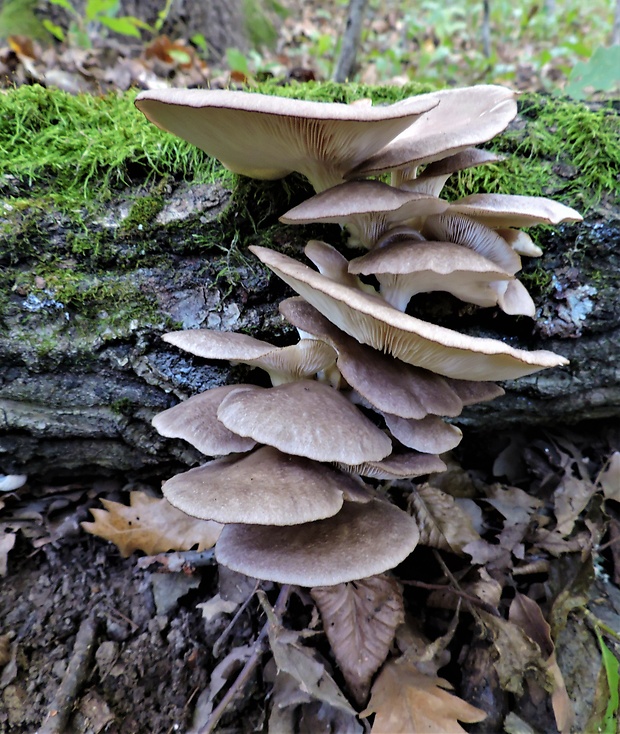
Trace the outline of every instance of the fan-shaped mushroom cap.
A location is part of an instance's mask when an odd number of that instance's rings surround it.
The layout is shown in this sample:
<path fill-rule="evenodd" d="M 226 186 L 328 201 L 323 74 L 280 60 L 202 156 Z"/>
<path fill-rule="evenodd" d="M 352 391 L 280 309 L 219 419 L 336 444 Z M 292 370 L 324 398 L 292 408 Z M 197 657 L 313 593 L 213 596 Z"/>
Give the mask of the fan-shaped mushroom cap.
<path fill-rule="evenodd" d="M 229 525 L 224 528 L 217 543 L 215 552 L 218 563 L 251 577 L 283 583 L 309 587 L 334 585 L 382 573 L 398 565 L 414 550 L 419 539 L 419 531 L 414 519 L 398 508 L 384 501 L 374 500 L 365 504 L 345 502 L 341 512 L 327 519 L 286 528 L 267 526 Z"/>
<path fill-rule="evenodd" d="M 364 284 L 356 277 L 351 274 L 348 269 L 349 261 L 335 248 L 327 243 L 317 240 L 310 240 L 306 246 L 304 252 L 308 258 L 316 267 L 319 272 L 330 279 L 351 287 L 374 293 L 376 292 L 372 287 Z"/>
<path fill-rule="evenodd" d="M 464 301 L 485 307 L 497 305 L 499 295 L 489 284 L 499 280 L 509 280 L 513 277 L 487 258 L 466 247 L 448 242 L 419 242 L 406 240 L 394 242 L 381 247 L 376 247 L 368 253 L 351 261 L 348 270 L 354 274 L 375 275 L 381 286 L 381 294 L 389 304 L 404 312 L 412 296 L 418 293 L 438 291 L 449 292 Z"/>
<path fill-rule="evenodd" d="M 439 99 L 439 105 L 427 113 L 412 127 L 407 129 L 378 152 L 349 172 L 347 178 L 368 176 L 404 168 L 409 169 L 454 155 L 474 145 L 485 142 L 504 130 L 517 113 L 517 109 L 514 92 L 504 87 L 492 85 L 477 85 L 472 87 L 440 91 L 426 95 Z M 393 182 L 396 186 L 400 183 L 398 176 Z"/>
<path fill-rule="evenodd" d="M 208 390 L 156 415 L 152 420 L 152 424 L 161 435 L 170 438 L 180 438 L 188 442 L 207 456 L 218 456 L 249 451 L 257 444 L 252 439 L 240 436 L 228 430 L 217 418 L 217 410 L 222 400 L 233 390 L 243 389 L 244 385 L 226 385 Z"/>
<path fill-rule="evenodd" d="M 405 314 L 388 305 L 381 299 L 337 283 L 284 255 L 262 247 L 251 246 L 250 250 L 266 265 L 338 327 L 361 342 L 391 354 L 405 362 L 419 366 L 448 377 L 483 381 L 512 379 L 550 367 L 568 364 L 566 359 L 545 350 L 529 352 L 513 348 L 497 340 L 467 336 Z"/>
<path fill-rule="evenodd" d="M 440 454 L 451 450 L 459 444 L 462 438 L 462 433 L 460 429 L 443 421 L 437 416 L 429 415 L 420 420 L 405 419 L 384 413 L 386 424 L 393 436 L 405 446 L 424 453 L 435 454 Z"/>
<path fill-rule="evenodd" d="M 438 456 L 414 451 L 397 454 L 392 454 L 379 462 L 368 462 L 354 467 L 338 463 L 338 467 L 344 471 L 379 480 L 388 481 L 413 478 L 433 473 L 443 472 L 447 469 L 446 465 Z"/>
<path fill-rule="evenodd" d="M 467 406 L 482 402 L 490 401 L 505 394 L 504 388 L 491 382 L 478 382 L 466 380 L 454 379 L 447 379 L 447 383 L 456 393 L 462 402 L 464 406 Z M 446 412 L 442 415 L 449 415 Z"/>
<path fill-rule="evenodd" d="M 280 304 L 280 310 L 286 319 L 297 328 L 328 341 L 338 352 L 338 367 L 347 383 L 352 387 L 377 410 L 408 418 L 420 419 L 429 414 L 455 416 L 460 415 L 463 405 L 457 394 L 450 386 L 449 381 L 432 372 L 418 368 L 395 359 L 357 341 L 334 326 L 312 306 L 300 297 L 287 299 Z M 470 383 L 475 386 L 489 383 Z"/>
<path fill-rule="evenodd" d="M 532 257 L 540 257 L 544 252 L 536 245 L 528 234 L 520 230 L 514 229 L 506 228 L 504 229 L 497 229 L 496 233 L 500 235 L 512 248 L 516 252 L 520 255 Z"/>
<path fill-rule="evenodd" d="M 171 504 L 191 516 L 203 519 L 214 519 L 218 522 L 284 526 L 305 523 L 335 515 L 342 507 L 343 495 L 364 502 L 370 501 L 370 492 L 365 493 L 363 484 L 331 467 L 300 457 L 283 454 L 274 448 L 265 446 L 248 455 L 216 460 L 173 477 L 163 484 L 162 491 Z"/>
<path fill-rule="evenodd" d="M 425 194 L 405 192 L 378 181 L 353 181 L 330 188 L 303 202 L 280 217 L 280 221 L 286 224 L 304 224 L 313 222 L 336 223 L 347 225 L 353 235 L 353 242 L 370 249 L 379 238 L 389 229 L 397 224 L 416 218 L 441 213 L 448 208 L 447 202 Z"/>
<path fill-rule="evenodd" d="M 391 443 L 388 437 L 342 395 L 334 389 L 317 381 L 301 380 L 271 388 L 245 389 L 237 393 L 231 392 L 222 402 L 218 410 L 218 419 L 233 432 L 243 436 L 249 436 L 258 442 L 274 446 L 284 452 L 309 458 L 319 461 L 353 464 L 382 459 L 391 452 Z"/>
<path fill-rule="evenodd" d="M 311 340 L 302 340 L 297 344 L 285 347 L 277 347 L 268 343 L 240 333 L 192 329 L 176 332 L 171 332 L 164 335 L 163 340 L 204 359 L 226 360 L 234 363 L 239 362 L 263 369 L 269 373 L 272 383 L 276 385 L 299 379 L 310 377 L 334 364 L 336 357 L 334 350 L 326 344 Z"/>
<path fill-rule="evenodd" d="M 577 211 L 558 202 L 542 197 L 538 197 L 498 194 L 476 194 L 465 197 L 450 204 L 449 214 L 458 213 L 466 215 L 493 228 L 526 227 L 538 224 L 557 224 L 567 221 L 582 221 L 582 217 Z"/>
<path fill-rule="evenodd" d="M 461 152 L 427 165 L 422 174 L 413 179 L 408 180 L 400 184 L 400 190 L 423 193 L 433 196 L 438 197 L 450 175 L 463 170 L 480 165 L 498 162 L 504 160 L 504 156 L 488 151 L 475 148 L 468 148 Z"/>
<path fill-rule="evenodd" d="M 424 225 L 423 233 L 429 240 L 448 241 L 469 248 L 494 263 L 505 272 L 514 275 L 521 267 L 521 261 L 518 255 L 508 243 L 499 234 L 489 227 L 467 216 L 456 214 L 451 209 L 447 213 L 427 218 Z"/>
<path fill-rule="evenodd" d="M 347 171 L 361 163 L 408 127 L 422 114 L 438 104 L 438 100 L 431 96 L 413 97 L 391 105 L 379 107 L 312 102 L 238 91 L 166 89 L 141 92 L 134 103 L 151 122 L 197 146 L 237 173 L 259 179 L 279 179 L 296 170 L 306 176 L 318 191 L 342 182 Z"/>

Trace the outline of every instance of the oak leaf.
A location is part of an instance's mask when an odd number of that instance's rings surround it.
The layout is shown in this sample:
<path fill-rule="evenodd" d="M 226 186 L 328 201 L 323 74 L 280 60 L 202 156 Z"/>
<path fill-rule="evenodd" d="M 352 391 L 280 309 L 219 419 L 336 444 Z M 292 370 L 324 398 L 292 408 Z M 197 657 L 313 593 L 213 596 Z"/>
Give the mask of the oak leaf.
<path fill-rule="evenodd" d="M 610 457 L 606 465 L 597 478 L 597 483 L 601 486 L 604 495 L 606 499 L 611 499 L 620 502 L 620 452 L 616 451 Z"/>
<path fill-rule="evenodd" d="M 444 689 L 450 688 L 450 684 L 441 678 L 424 675 L 411 663 L 402 658 L 398 661 L 391 661 L 384 667 L 373 686 L 369 706 L 359 715 L 365 717 L 375 712 L 375 718 L 372 728 L 372 734 L 417 734 L 426 733 L 465 734 L 465 730 L 457 722 L 474 723 L 485 720 L 486 714 Z"/>
<path fill-rule="evenodd" d="M 479 539 L 479 535 L 474 529 L 470 516 L 457 504 L 452 496 L 434 487 L 424 485 L 414 489 L 409 499 L 409 505 L 420 529 L 420 543 L 432 547 L 457 553 L 462 553 L 464 546 Z"/>
<path fill-rule="evenodd" d="M 396 581 L 384 575 L 380 575 L 328 587 L 316 587 L 311 590 L 311 594 L 320 611 L 326 635 L 349 688 L 357 702 L 362 703 L 367 699 L 372 677 L 387 657 L 397 627 L 404 619 L 402 589 Z"/>
<path fill-rule="evenodd" d="M 127 557 L 137 549 L 149 555 L 175 550 L 188 550 L 197 545 L 199 552 L 213 547 L 220 533 L 222 526 L 214 521 L 196 519 L 174 508 L 165 498 L 159 499 L 140 491 L 130 492 L 130 506 L 108 500 L 102 499 L 105 509 L 90 509 L 95 521 L 82 523 L 82 527 L 88 532 L 110 541 L 117 545 L 123 557 Z"/>

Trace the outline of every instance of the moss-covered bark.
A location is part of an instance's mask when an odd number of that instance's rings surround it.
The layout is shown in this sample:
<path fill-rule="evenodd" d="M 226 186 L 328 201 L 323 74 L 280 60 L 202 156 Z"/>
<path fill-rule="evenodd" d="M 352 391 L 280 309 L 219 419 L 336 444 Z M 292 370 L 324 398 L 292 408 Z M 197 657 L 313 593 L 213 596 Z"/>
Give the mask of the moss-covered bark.
<path fill-rule="evenodd" d="M 165 329 L 197 326 L 241 330 L 281 343 L 289 336 L 274 307 L 287 290 L 247 253 L 248 244 L 263 244 L 299 257 L 305 241 L 312 236 L 343 246 L 338 227 L 292 228 L 278 224 L 277 216 L 312 193 L 299 177 L 268 183 L 238 179 L 196 150 L 149 125 L 133 106 L 133 95 L 101 98 L 79 97 L 33 87 L 13 91 L 0 98 L 0 195 L 0 472 L 39 472 L 162 469 L 170 462 L 193 462 L 198 455 L 180 443 L 161 440 L 149 426 L 150 417 L 182 396 L 243 376 L 243 369 L 199 363 L 162 344 L 159 337 Z M 503 163 L 463 173 L 449 195 L 487 191 L 551 196 L 583 211 L 585 224 L 531 231 L 545 250 L 544 258 L 527 263 L 524 277 L 539 307 L 536 321 L 499 316 L 438 297 L 416 299 L 416 313 L 476 333 L 495 334 L 527 348 L 548 348 L 570 357 L 572 365 L 509 384 L 506 397 L 463 415 L 463 424 L 488 428 L 515 423 L 569 421 L 620 413 L 620 345 L 616 243 L 620 240 L 620 126 L 617 112 L 529 95 L 521 100 L 521 116 L 492 146 L 511 157 Z M 347 101 L 370 95 L 377 102 L 393 101 L 421 90 L 325 84 L 266 89 L 273 93 Z"/>

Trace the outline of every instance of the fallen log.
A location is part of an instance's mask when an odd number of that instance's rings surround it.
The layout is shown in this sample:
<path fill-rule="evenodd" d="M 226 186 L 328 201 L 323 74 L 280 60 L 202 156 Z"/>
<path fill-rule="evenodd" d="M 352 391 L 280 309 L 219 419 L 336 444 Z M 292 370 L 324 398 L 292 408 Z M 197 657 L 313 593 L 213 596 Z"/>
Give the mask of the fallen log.
<path fill-rule="evenodd" d="M 307 183 L 297 176 L 274 182 L 258 182 L 234 177 L 212 161 L 147 124 L 133 108 L 131 95 L 118 98 L 72 98 L 60 92 L 31 87 L 3 94 L 0 133 L 2 156 L 0 240 L 0 473 L 47 475 L 129 472 L 169 474 L 173 466 L 196 464 L 201 456 L 182 442 L 162 439 L 149 424 L 154 414 L 199 391 L 228 382 L 261 379 L 244 368 L 194 359 L 161 341 L 161 333 L 178 328 L 211 328 L 242 331 L 280 345 L 293 341 L 293 330 L 278 316 L 277 303 L 291 292 L 249 255 L 248 244 L 270 246 L 302 260 L 305 241 L 317 237 L 345 249 L 345 237 L 336 225 L 293 227 L 280 224 L 277 216 L 312 195 Z M 506 133 L 493 141 L 493 148 L 511 157 L 507 162 L 459 175 L 453 195 L 489 191 L 550 196 L 584 212 L 584 223 L 530 230 L 545 251 L 541 259 L 526 261 L 523 277 L 537 304 L 536 319 L 514 318 L 464 305 L 447 296 L 416 297 L 410 307 L 419 316 L 474 334 L 493 336 L 525 349 L 550 349 L 570 359 L 570 365 L 504 384 L 506 396 L 467 410 L 457 421 L 472 431 L 495 431 L 513 426 L 566 424 L 620 415 L 620 321 L 618 273 L 620 258 L 613 245 L 620 240 L 619 117 L 616 111 L 529 95 L 521 101 L 521 114 Z M 373 89 L 328 84 L 296 88 L 296 93 L 343 100 L 372 95 L 377 101 L 406 97 L 407 89 Z"/>

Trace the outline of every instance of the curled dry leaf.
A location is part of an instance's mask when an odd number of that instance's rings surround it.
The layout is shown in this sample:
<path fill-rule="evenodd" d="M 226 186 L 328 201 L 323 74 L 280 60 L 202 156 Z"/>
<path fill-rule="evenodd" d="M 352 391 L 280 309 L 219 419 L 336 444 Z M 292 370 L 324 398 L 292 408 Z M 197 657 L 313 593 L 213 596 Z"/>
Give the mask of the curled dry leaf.
<path fill-rule="evenodd" d="M 414 665 L 402 658 L 398 661 L 391 661 L 384 667 L 373 686 L 369 706 L 359 715 L 366 716 L 376 713 L 371 734 L 422 734 L 422 732 L 444 732 L 452 734 L 466 734 L 458 722 L 475 723 L 485 719 L 486 714 L 446 690 L 451 685 L 443 679 L 422 674 Z"/>
<path fill-rule="evenodd" d="M 360 580 L 328 587 L 316 587 L 311 590 L 311 594 L 320 611 L 326 635 L 349 688 L 357 702 L 362 703 L 367 699 L 372 677 L 387 657 L 397 627 L 404 619 L 402 589 L 395 579 L 380 575 Z"/>
<path fill-rule="evenodd" d="M 614 500 L 620 503 L 620 452 L 616 451 L 610 457 L 606 465 L 597 478 L 597 482 L 600 486 L 606 499 Z"/>
<path fill-rule="evenodd" d="M 268 634 L 270 646 L 278 671 L 286 673 L 295 678 L 302 690 L 308 693 L 314 698 L 324 702 L 344 712 L 355 715 L 354 711 L 318 656 L 312 649 L 303 645 L 299 634 L 292 630 L 287 629 L 279 622 L 264 593 L 259 591 L 258 597 L 267 615 L 269 622 Z"/>
<path fill-rule="evenodd" d="M 556 659 L 555 648 L 551 635 L 551 629 L 544 617 L 540 608 L 533 600 L 518 592 L 510 605 L 509 619 L 520 627 L 530 639 L 537 643 L 546 662 L 546 666 L 553 683 L 553 689 L 551 695 L 551 700 L 558 730 L 563 734 L 570 732 L 573 716 L 573 708 L 567 692 L 563 676 Z"/>
<path fill-rule="evenodd" d="M 420 530 L 420 543 L 429 546 L 462 554 L 465 545 L 480 539 L 479 534 L 475 531 L 470 518 L 468 514 L 458 506 L 453 497 L 434 487 L 428 485 L 424 485 L 413 489 L 409 499 L 410 510 L 416 519 Z"/>
<path fill-rule="evenodd" d="M 83 522 L 82 527 L 88 532 L 110 541 L 117 545 L 123 557 L 128 557 L 133 551 L 140 550 L 150 555 L 173 550 L 188 550 L 196 546 L 200 552 L 213 547 L 221 531 L 221 525 L 212 521 L 195 519 L 176 509 L 165 499 L 158 499 L 139 491 L 130 492 L 130 506 L 103 499 L 104 509 L 91 509 L 94 522 Z"/>
<path fill-rule="evenodd" d="M 8 553 L 11 551 L 15 544 L 16 538 L 16 533 L 7 531 L 9 530 L 1 525 L 0 526 L 0 577 L 7 574 Z"/>
<path fill-rule="evenodd" d="M 523 694 L 523 683 L 526 673 L 532 676 L 534 681 L 546 689 L 552 689 L 552 683 L 548 674 L 545 660 L 538 645 L 515 623 L 479 610 L 478 615 L 491 635 L 496 654 L 494 664 L 502 686 L 507 692 L 513 693 L 519 696 Z"/>

